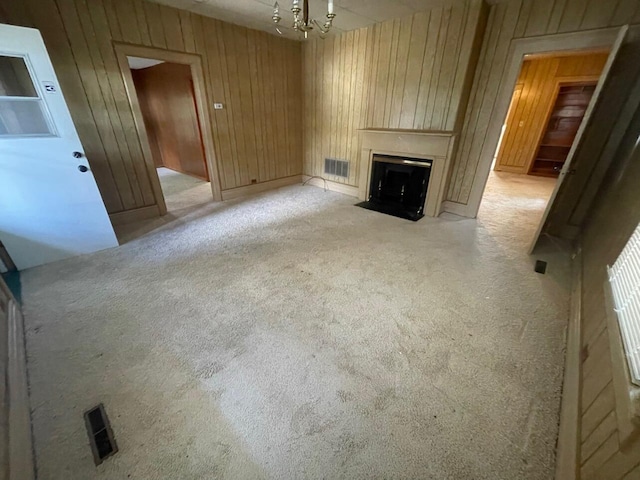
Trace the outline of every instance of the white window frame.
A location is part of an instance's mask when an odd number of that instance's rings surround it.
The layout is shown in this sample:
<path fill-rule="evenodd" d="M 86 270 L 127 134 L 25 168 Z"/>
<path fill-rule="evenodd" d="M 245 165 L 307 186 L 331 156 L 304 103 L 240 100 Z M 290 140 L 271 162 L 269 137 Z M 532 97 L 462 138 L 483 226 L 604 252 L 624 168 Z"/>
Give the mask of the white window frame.
<path fill-rule="evenodd" d="M 0 56 L 19 58 L 23 60 L 27 69 L 31 81 L 37 96 L 35 97 L 13 96 L 8 96 L 0 95 L 0 100 L 23 101 L 37 104 L 42 112 L 45 121 L 49 129 L 49 133 L 21 134 L 14 134 L 0 135 L 0 139 L 25 138 L 57 137 L 59 134 L 44 96 L 44 92 L 40 83 L 35 75 L 35 71 L 28 55 L 8 51 L 0 50 Z"/>
<path fill-rule="evenodd" d="M 631 264 L 625 261 L 628 257 L 631 250 L 640 248 L 640 224 L 632 235 L 618 258 L 612 267 L 607 267 L 608 277 L 604 287 L 607 310 L 607 324 L 612 362 L 612 370 L 616 404 L 616 414 L 621 446 L 625 446 L 632 439 L 640 434 L 640 388 L 638 378 L 634 384 L 631 366 L 631 361 L 628 357 L 625 344 L 629 346 L 640 346 L 640 342 L 635 336 L 636 332 L 629 328 L 628 323 L 632 318 L 628 313 L 619 317 L 618 313 L 625 308 L 625 300 L 620 292 L 635 290 L 635 285 L 640 277 L 626 278 L 626 287 L 620 283 L 620 274 L 625 275 L 631 270 L 636 271 L 640 276 L 640 265 L 632 265 L 636 268 L 631 269 Z M 629 299 L 634 296 L 628 295 Z M 636 295 L 640 293 L 636 290 Z"/>

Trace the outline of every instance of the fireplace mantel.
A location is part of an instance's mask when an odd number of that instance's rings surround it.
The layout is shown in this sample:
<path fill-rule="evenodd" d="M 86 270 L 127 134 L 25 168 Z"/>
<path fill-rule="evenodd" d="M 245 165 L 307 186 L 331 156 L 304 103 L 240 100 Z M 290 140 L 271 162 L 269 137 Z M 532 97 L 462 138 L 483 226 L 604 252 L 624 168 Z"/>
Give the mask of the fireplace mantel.
<path fill-rule="evenodd" d="M 373 155 L 378 154 L 392 155 L 434 160 L 424 210 L 425 215 L 436 217 L 441 213 L 446 180 L 450 165 L 455 136 L 454 132 L 442 131 L 408 130 L 394 129 L 361 129 L 359 133 L 361 140 L 360 176 L 358 184 L 359 198 L 364 201 L 368 199 Z"/>

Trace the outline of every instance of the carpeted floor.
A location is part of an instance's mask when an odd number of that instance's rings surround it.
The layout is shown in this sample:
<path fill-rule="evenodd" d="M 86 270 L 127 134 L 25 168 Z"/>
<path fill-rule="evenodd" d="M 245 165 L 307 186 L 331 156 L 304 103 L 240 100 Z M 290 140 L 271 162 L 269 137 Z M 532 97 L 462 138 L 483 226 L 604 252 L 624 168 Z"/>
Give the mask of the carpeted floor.
<path fill-rule="evenodd" d="M 314 187 L 295 186 L 236 201 L 206 204 L 121 233 L 129 242 L 117 248 L 23 272 L 23 291 L 38 479 L 349 479 L 552 479 L 563 363 L 563 337 L 568 315 L 568 257 L 561 253 L 546 253 L 547 275 L 536 274 L 525 251 L 553 183 L 538 179 L 510 179 L 494 175 L 477 221 L 448 215 L 412 222 L 353 207 L 356 199 Z M 106 406 L 120 451 L 97 468 L 93 464 L 82 413 L 101 401 Z"/>
<path fill-rule="evenodd" d="M 157 170 L 168 211 L 174 212 L 213 201 L 210 183 L 188 175 L 160 166 Z"/>

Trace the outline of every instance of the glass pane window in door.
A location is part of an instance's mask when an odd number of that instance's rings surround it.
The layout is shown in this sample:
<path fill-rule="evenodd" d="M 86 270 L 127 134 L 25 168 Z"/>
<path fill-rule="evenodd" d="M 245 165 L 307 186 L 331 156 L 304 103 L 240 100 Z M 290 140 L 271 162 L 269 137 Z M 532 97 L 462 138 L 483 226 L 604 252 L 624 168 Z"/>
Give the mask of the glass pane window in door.
<path fill-rule="evenodd" d="M 33 136 L 52 135 L 53 133 L 43 111 L 43 101 L 37 98 L 33 99 L 15 100 L 0 97 L 0 137 L 5 136 L 20 136 L 24 135 Z"/>
<path fill-rule="evenodd" d="M 0 56 L 0 96 L 23 97 L 38 97 L 38 95 L 23 57 Z"/>

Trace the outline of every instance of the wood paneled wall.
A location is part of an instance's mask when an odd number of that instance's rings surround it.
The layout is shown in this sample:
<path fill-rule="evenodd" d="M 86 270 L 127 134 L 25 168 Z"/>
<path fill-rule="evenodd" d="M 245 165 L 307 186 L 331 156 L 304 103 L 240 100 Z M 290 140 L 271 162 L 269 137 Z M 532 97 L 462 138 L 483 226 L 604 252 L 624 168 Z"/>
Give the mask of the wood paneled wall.
<path fill-rule="evenodd" d="M 582 366 L 581 423 L 581 480 L 631 480 L 640 478 L 640 437 L 624 448 L 620 447 L 617 427 L 614 390 L 612 382 L 612 365 L 607 326 L 607 318 L 603 285 L 607 278 L 605 266 L 613 263 L 640 221 L 640 196 L 637 191 L 640 180 L 640 149 L 636 144 L 640 129 L 640 111 L 638 111 L 627 133 L 626 148 L 621 149 L 599 192 L 583 233 L 582 344 L 585 355 Z"/>
<path fill-rule="evenodd" d="M 461 121 L 486 19 L 486 6 L 478 0 L 472 0 L 447 8 L 439 8 L 400 19 L 392 20 L 325 39 L 316 39 L 303 46 L 304 92 L 304 173 L 308 175 L 321 175 L 338 182 L 356 186 L 359 176 L 359 161 L 360 149 L 357 130 L 364 128 L 394 128 L 424 130 L 455 130 Z M 324 175 L 325 157 L 345 159 L 350 162 L 349 179 Z"/>
<path fill-rule="evenodd" d="M 640 3 L 636 0 L 509 0 L 491 6 L 480 59 L 473 82 L 473 86 L 460 136 L 447 195 L 448 200 L 467 205 L 473 184 L 477 177 L 477 169 L 486 136 L 489 120 L 494 113 L 494 108 L 501 76 L 506 63 L 511 39 L 624 25 L 628 23 L 640 23 Z M 481 175 L 478 181 L 483 182 L 485 178 Z"/>
<path fill-rule="evenodd" d="M 260 182 L 296 175 L 302 172 L 302 116 L 301 47 L 299 43 L 168 7 L 139 0 L 1 0 L 0 5 L 0 22 L 38 28 L 42 33 L 77 129 L 108 211 L 114 213 L 156 204 L 151 187 L 133 117 L 113 48 L 113 42 L 124 42 L 202 55 L 209 104 L 220 102 L 226 107 L 222 110 L 210 110 L 215 151 L 218 163 L 221 188 L 225 190 Z"/>
<path fill-rule="evenodd" d="M 176 171 L 195 176 L 204 180 L 209 180 L 199 123 L 190 65 L 165 62 L 151 67 L 131 71 L 144 120 L 155 165 L 170 168 Z"/>
<path fill-rule="evenodd" d="M 557 82 L 571 78 L 574 81 L 586 77 L 596 78 L 600 75 L 609 53 L 604 53 L 539 58 L 524 61 L 517 83 L 522 87 L 510 106 L 505 131 L 498 155 L 495 169 L 519 173 L 528 173 L 531 162 L 536 153 L 539 141 L 546 126 L 548 117 L 555 100 Z"/>

